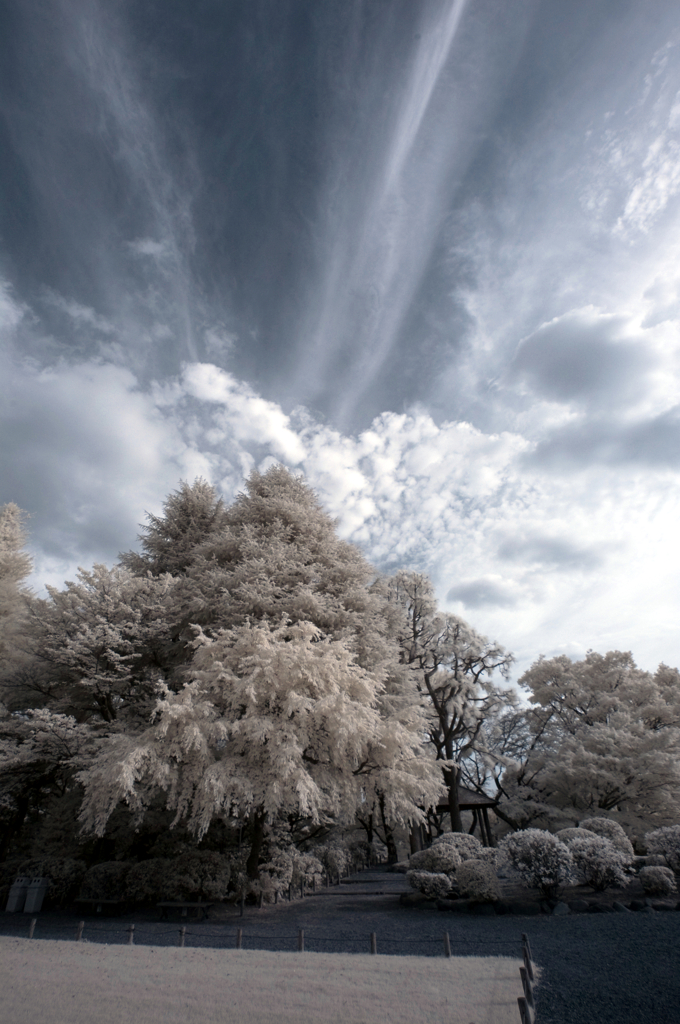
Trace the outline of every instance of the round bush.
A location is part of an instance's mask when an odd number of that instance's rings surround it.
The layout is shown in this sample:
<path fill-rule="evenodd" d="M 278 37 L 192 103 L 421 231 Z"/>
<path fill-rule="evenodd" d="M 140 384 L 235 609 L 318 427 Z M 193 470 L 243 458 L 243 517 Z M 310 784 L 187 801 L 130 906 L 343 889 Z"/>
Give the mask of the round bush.
<path fill-rule="evenodd" d="M 680 873 L 680 825 L 674 825 L 660 828 L 647 833 L 644 838 L 646 848 L 649 854 L 659 854 L 664 856 L 670 868 L 676 873 Z"/>
<path fill-rule="evenodd" d="M 538 889 L 545 898 L 553 898 L 557 896 L 562 885 L 571 883 L 575 877 L 575 865 L 568 847 L 555 836 L 545 831 L 534 829 L 528 829 L 507 835 L 500 843 L 498 849 L 500 855 L 508 860 L 528 887 Z"/>
<path fill-rule="evenodd" d="M 441 873 L 435 873 L 424 871 L 408 871 L 406 876 L 411 887 L 422 893 L 429 899 L 445 899 L 451 888 L 451 882 L 447 874 Z"/>
<path fill-rule="evenodd" d="M 172 867 L 172 862 L 166 858 L 153 858 L 136 864 L 128 872 L 125 880 L 124 897 L 142 903 L 154 903 L 162 900 L 176 898 L 168 894 L 167 879 Z"/>
<path fill-rule="evenodd" d="M 495 902 L 499 900 L 501 895 L 498 879 L 494 868 L 488 861 L 469 859 L 462 862 L 456 873 L 456 880 L 461 895 L 478 902 Z"/>
<path fill-rule="evenodd" d="M 579 824 L 579 829 L 584 829 L 607 839 L 627 857 L 627 863 L 632 863 L 635 855 L 632 844 L 621 826 L 616 822 L 610 819 L 601 817 L 582 820 Z"/>
<path fill-rule="evenodd" d="M 84 878 L 79 895 L 85 899 L 110 899 L 115 900 L 124 898 L 125 882 L 127 875 L 133 866 L 132 862 L 112 861 L 98 864 L 89 868 Z"/>
<path fill-rule="evenodd" d="M 409 863 L 412 870 L 423 871 L 431 873 L 444 873 L 448 875 L 454 874 L 461 862 L 461 857 L 455 848 L 447 843 L 435 844 L 429 848 L 412 854 Z"/>
<path fill-rule="evenodd" d="M 666 896 L 676 892 L 676 885 L 673 871 L 669 868 L 657 866 L 648 866 L 642 868 L 639 873 L 639 877 L 645 893 L 650 896 L 655 895 Z"/>
<path fill-rule="evenodd" d="M 480 842 L 473 836 L 465 833 L 447 832 L 435 839 L 433 843 L 433 847 L 440 844 L 447 844 L 456 850 L 462 860 L 473 859 L 478 859 L 481 852 L 484 848 Z"/>
<path fill-rule="evenodd" d="M 584 834 L 588 833 L 587 829 L 577 827 L 561 829 L 553 834 L 562 842 L 569 843 L 571 839 L 578 838 L 583 838 Z M 593 832 L 592 835 L 597 834 Z"/>
<path fill-rule="evenodd" d="M 628 863 L 627 857 L 609 840 L 600 836 L 584 834 L 586 830 L 577 829 L 572 831 L 581 832 L 582 836 L 576 836 L 568 841 L 568 847 L 577 868 L 584 882 L 596 891 L 601 892 L 612 886 L 620 887 L 626 884 L 625 869 Z"/>

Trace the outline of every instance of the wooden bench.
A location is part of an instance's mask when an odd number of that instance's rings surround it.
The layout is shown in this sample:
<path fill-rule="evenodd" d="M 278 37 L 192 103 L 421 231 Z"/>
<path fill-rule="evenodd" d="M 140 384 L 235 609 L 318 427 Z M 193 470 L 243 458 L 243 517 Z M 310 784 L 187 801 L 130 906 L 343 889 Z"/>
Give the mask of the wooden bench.
<path fill-rule="evenodd" d="M 103 913 L 105 909 L 114 913 L 117 911 L 119 915 L 127 911 L 128 901 L 123 899 L 106 899 L 84 898 L 76 898 L 75 904 L 84 904 L 90 907 L 95 913 L 99 914 Z"/>
<path fill-rule="evenodd" d="M 169 920 L 167 912 L 171 909 L 181 909 L 181 918 L 187 918 L 189 908 L 195 908 L 197 912 L 196 920 L 209 917 L 209 911 L 215 904 L 201 901 L 196 902 L 186 901 L 164 901 L 157 904 L 161 911 L 161 920 Z"/>

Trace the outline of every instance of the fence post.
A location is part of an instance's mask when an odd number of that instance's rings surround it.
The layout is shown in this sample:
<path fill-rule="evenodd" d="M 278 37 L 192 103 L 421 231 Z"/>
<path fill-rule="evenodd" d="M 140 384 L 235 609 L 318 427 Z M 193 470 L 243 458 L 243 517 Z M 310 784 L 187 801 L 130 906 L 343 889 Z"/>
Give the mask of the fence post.
<path fill-rule="evenodd" d="M 518 1002 L 521 1024 L 532 1024 L 531 1014 L 525 997 L 518 997 L 517 1003 Z"/>
<path fill-rule="evenodd" d="M 300 882 L 300 894 L 301 898 L 304 898 L 304 878 L 302 878 Z"/>
<path fill-rule="evenodd" d="M 179 931 L 179 943 L 180 947 L 184 947 L 185 943 L 185 939 L 186 927 L 182 926 Z"/>
<path fill-rule="evenodd" d="M 76 939 L 78 942 L 82 941 L 82 935 L 84 928 L 84 921 L 80 921 L 78 924 Z"/>
<path fill-rule="evenodd" d="M 527 934 L 522 932 L 522 948 L 524 965 L 529 979 L 530 981 L 534 982 L 534 975 L 532 963 L 531 950 Z"/>
<path fill-rule="evenodd" d="M 238 928 L 236 935 L 236 949 L 242 949 L 242 929 Z"/>
<path fill-rule="evenodd" d="M 290 903 L 292 900 L 292 892 L 293 888 L 292 883 L 290 883 L 288 889 L 288 899 Z"/>
<path fill-rule="evenodd" d="M 29 932 L 28 938 L 31 939 L 33 938 L 35 926 L 37 922 L 37 919 L 33 918 L 30 923 Z"/>
<path fill-rule="evenodd" d="M 446 958 L 451 958 L 451 954 L 450 937 L 448 932 L 444 932 L 444 954 Z"/>
<path fill-rule="evenodd" d="M 134 944 L 134 935 L 135 925 L 131 924 L 128 929 L 128 944 Z"/>
<path fill-rule="evenodd" d="M 377 937 L 375 932 L 371 932 L 370 936 L 371 948 L 371 954 L 377 954 Z"/>
<path fill-rule="evenodd" d="M 258 895 L 258 900 L 257 904 L 258 908 L 262 908 L 263 897 L 263 893 L 261 890 Z"/>
<path fill-rule="evenodd" d="M 298 951 L 303 952 L 304 950 L 304 930 L 300 929 L 298 933 Z"/>
<path fill-rule="evenodd" d="M 239 916 L 242 917 L 244 916 L 245 898 L 245 894 L 244 892 L 241 896 L 239 907 Z"/>
<path fill-rule="evenodd" d="M 524 967 L 520 967 L 520 974 L 524 990 L 524 994 L 527 1004 L 533 1012 L 535 1009 L 532 986 L 528 977 L 528 973 Z"/>

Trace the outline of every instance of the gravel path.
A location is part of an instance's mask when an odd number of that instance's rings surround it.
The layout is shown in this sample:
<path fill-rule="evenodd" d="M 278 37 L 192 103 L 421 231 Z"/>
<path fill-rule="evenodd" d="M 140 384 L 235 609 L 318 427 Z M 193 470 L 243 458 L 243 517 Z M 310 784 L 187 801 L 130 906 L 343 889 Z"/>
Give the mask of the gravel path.
<path fill-rule="evenodd" d="M 680 912 L 570 915 L 563 917 L 533 916 L 480 917 L 440 912 L 431 904 L 408 908 L 399 904 L 399 892 L 407 890 L 405 878 L 384 872 L 364 873 L 356 884 L 345 884 L 303 899 L 258 908 L 247 906 L 241 919 L 235 907 L 221 908 L 215 920 L 186 922 L 186 946 L 223 948 L 234 947 L 238 927 L 243 931 L 243 948 L 289 951 L 297 950 L 298 930 L 304 928 L 306 949 L 322 952 L 370 953 L 370 932 L 376 932 L 378 953 L 443 956 L 443 933 L 448 930 L 453 956 L 521 956 L 521 936 L 524 931 L 530 939 L 534 961 L 543 969 L 543 981 L 537 993 L 538 1024 L 680 1024 Z M 84 937 L 92 942 L 126 943 L 129 924 L 135 923 L 135 943 L 150 945 L 177 945 L 180 922 L 161 922 L 153 911 L 141 911 L 118 918 L 86 917 Z M 48 911 L 39 914 L 35 938 L 74 939 L 79 914 Z M 30 915 L 0 914 L 0 935 L 27 935 Z"/>

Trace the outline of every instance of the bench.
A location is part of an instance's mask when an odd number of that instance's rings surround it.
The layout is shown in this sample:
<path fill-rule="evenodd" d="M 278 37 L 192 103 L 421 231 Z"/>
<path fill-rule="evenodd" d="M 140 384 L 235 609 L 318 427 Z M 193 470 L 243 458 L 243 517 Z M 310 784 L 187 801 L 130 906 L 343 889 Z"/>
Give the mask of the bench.
<path fill-rule="evenodd" d="M 84 898 L 76 898 L 75 904 L 83 904 L 89 906 L 95 913 L 100 914 L 105 910 L 120 914 L 124 913 L 127 909 L 128 901 L 123 899 L 106 899 Z"/>
<path fill-rule="evenodd" d="M 167 912 L 171 909 L 181 909 L 181 918 L 188 918 L 188 908 L 195 908 L 197 911 L 196 920 L 209 917 L 209 911 L 215 904 L 201 901 L 196 902 L 188 901 L 164 901 L 157 904 L 157 907 L 161 909 L 161 920 L 169 920 Z"/>

